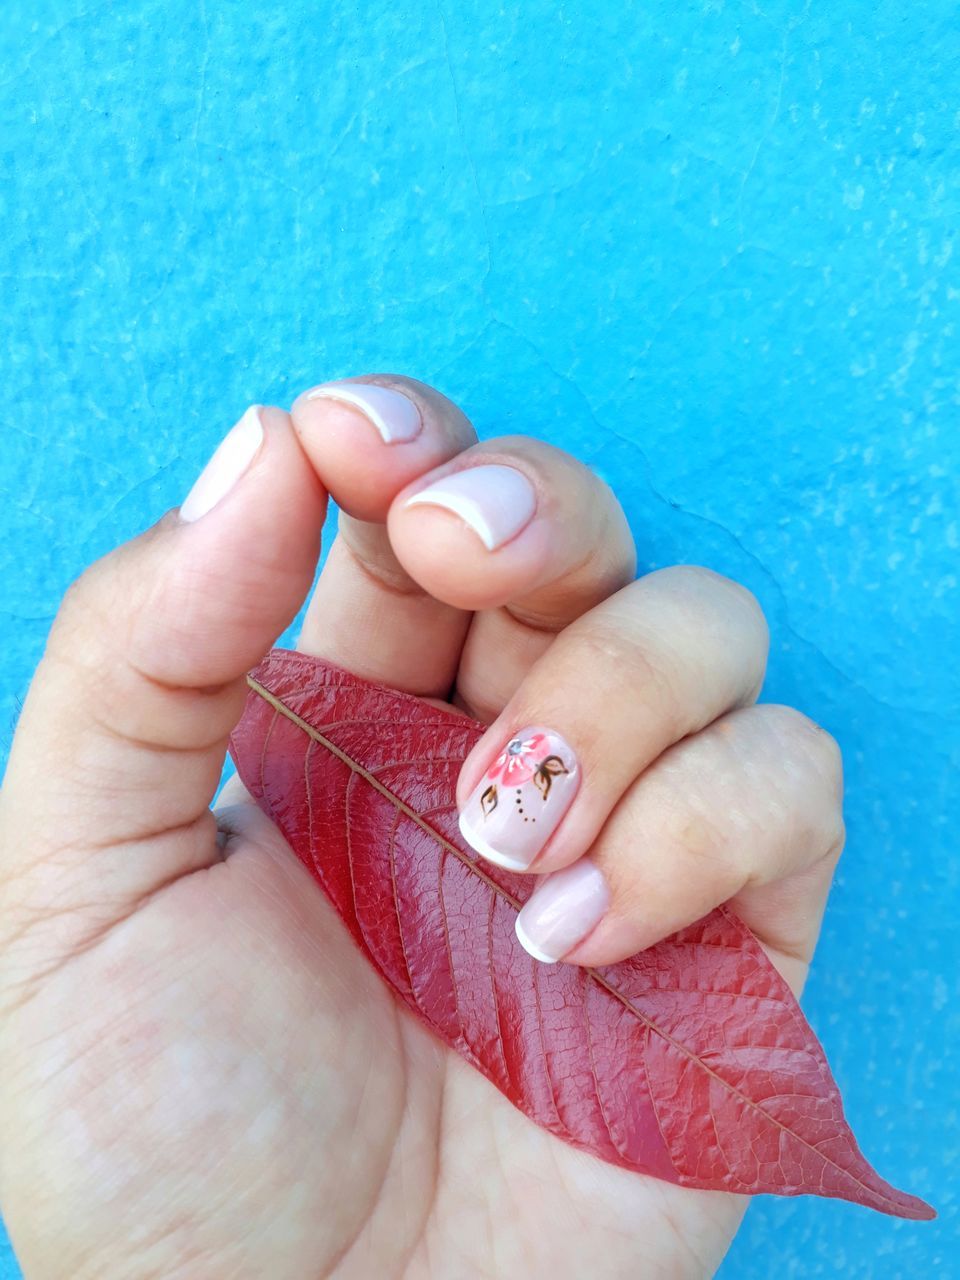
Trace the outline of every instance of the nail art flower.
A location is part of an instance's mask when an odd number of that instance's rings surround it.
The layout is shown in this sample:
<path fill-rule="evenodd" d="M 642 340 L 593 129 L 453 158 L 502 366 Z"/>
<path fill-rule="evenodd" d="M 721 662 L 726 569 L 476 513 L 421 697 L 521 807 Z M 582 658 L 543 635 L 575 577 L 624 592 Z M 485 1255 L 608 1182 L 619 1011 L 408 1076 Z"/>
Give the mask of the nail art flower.
<path fill-rule="evenodd" d="M 502 752 L 494 761 L 488 770 L 487 777 L 490 781 L 500 780 L 506 786 L 519 786 L 531 779 L 536 772 L 540 758 L 548 744 L 545 734 L 536 733 L 526 738 L 515 738 L 509 741 Z"/>

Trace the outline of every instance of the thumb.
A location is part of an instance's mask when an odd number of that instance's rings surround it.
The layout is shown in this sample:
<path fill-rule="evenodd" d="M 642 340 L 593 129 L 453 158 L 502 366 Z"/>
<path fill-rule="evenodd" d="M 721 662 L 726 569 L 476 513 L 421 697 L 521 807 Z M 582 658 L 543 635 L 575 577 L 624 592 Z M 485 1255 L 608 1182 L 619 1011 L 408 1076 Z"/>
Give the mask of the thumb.
<path fill-rule="evenodd" d="M 218 857 L 215 823 L 208 807 L 219 781 L 229 733 L 239 716 L 245 695 L 244 673 L 260 658 L 300 607 L 314 575 L 327 496 L 301 450 L 286 413 L 253 406 L 226 436 L 180 509 L 85 572 L 64 599 L 20 719 L 0 800 L 4 920 L 14 929 L 52 918 L 57 921 L 58 949 L 74 948 L 127 914 L 153 890 L 189 871 L 208 865 Z"/>

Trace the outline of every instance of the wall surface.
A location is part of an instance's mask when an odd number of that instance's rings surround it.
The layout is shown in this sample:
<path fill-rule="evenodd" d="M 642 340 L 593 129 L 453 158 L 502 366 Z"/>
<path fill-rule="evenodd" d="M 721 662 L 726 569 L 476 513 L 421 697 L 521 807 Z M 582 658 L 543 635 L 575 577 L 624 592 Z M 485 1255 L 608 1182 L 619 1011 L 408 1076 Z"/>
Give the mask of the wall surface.
<path fill-rule="evenodd" d="M 725 1280 L 954 1276 L 960 1125 L 958 1118 L 958 766 L 960 762 L 958 321 L 960 317 L 960 10 L 945 1 L 590 3 L 375 0 L 360 5 L 169 0 L 5 0 L 0 26 L 0 370 L 4 395 L 0 719 L 4 748 L 62 590 L 84 565 L 179 501 L 221 432 L 251 400 L 286 403 L 305 385 L 337 375 L 395 369 L 436 384 L 461 403 L 485 435 L 520 429 L 577 451 L 620 489 L 647 566 L 698 561 L 745 581 L 766 607 L 775 639 L 766 698 L 798 704 L 832 731 L 847 752 L 849 841 L 804 1007 L 826 1046 L 863 1147 L 882 1173 L 939 1206 L 938 1223 L 906 1225 L 838 1202 L 758 1200 L 721 1273 Z M 0 1277 L 17 1274 L 0 1243 Z"/>

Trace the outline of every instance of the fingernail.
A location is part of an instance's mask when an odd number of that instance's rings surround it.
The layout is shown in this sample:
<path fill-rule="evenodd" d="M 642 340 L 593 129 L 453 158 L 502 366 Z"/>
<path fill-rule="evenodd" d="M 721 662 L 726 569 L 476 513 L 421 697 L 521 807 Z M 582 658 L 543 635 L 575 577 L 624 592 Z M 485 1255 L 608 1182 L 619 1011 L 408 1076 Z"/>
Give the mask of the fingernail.
<path fill-rule="evenodd" d="M 518 939 L 526 951 L 535 958 L 546 963 L 555 963 L 581 943 L 601 920 L 609 905 L 609 891 L 602 873 L 588 858 L 582 858 L 571 866 L 550 875 L 540 882 L 516 918 L 515 931 Z"/>
<path fill-rule="evenodd" d="M 530 522 L 536 510 L 536 495 L 532 485 L 525 475 L 513 467 L 490 464 L 472 467 L 444 477 L 406 500 L 404 506 L 431 505 L 447 509 L 461 518 L 478 536 L 488 550 L 495 550 L 514 537 Z"/>
<path fill-rule="evenodd" d="M 197 479 L 180 508 L 179 517 L 183 522 L 194 522 L 206 514 L 224 498 L 246 471 L 261 446 L 264 435 L 258 405 L 249 407 L 238 422 L 223 439 Z"/>
<path fill-rule="evenodd" d="M 419 409 L 413 401 L 398 391 L 373 384 L 331 382 L 308 392 L 307 400 L 329 399 L 339 401 L 357 408 L 374 426 L 386 444 L 407 442 L 419 435 L 423 424 Z"/>
<path fill-rule="evenodd" d="M 522 730 L 506 743 L 466 802 L 459 818 L 459 829 L 466 842 L 488 861 L 510 870 L 524 870 L 528 868 L 559 824 L 575 796 L 580 774 L 575 755 L 563 738 L 551 730 L 531 726 Z"/>

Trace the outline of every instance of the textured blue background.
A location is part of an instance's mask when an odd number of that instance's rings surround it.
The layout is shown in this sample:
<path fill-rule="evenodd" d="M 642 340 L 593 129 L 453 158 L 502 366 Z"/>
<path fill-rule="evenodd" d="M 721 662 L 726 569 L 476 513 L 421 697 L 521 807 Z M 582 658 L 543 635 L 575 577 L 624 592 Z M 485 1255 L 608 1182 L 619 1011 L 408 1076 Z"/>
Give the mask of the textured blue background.
<path fill-rule="evenodd" d="M 744 580 L 764 602 L 775 638 L 767 697 L 797 703 L 839 737 L 848 759 L 850 839 L 805 1005 L 828 1050 L 863 1147 L 884 1174 L 938 1204 L 940 1223 L 906 1225 L 836 1202 L 760 1200 L 721 1272 L 731 1278 L 952 1276 L 958 1178 L 958 634 L 958 368 L 960 169 L 960 16 L 954 3 L 698 3 L 489 5 L 480 0 L 307 4 L 5 0 L 0 39 L 0 263 L 4 413 L 0 719 L 6 740 L 62 590 L 83 565 L 178 501 L 220 433 L 251 400 L 287 403 L 299 388 L 327 377 L 385 369 L 415 374 L 459 400 L 485 435 L 521 429 L 576 450 L 619 487 L 648 566 L 697 560 Z"/>

